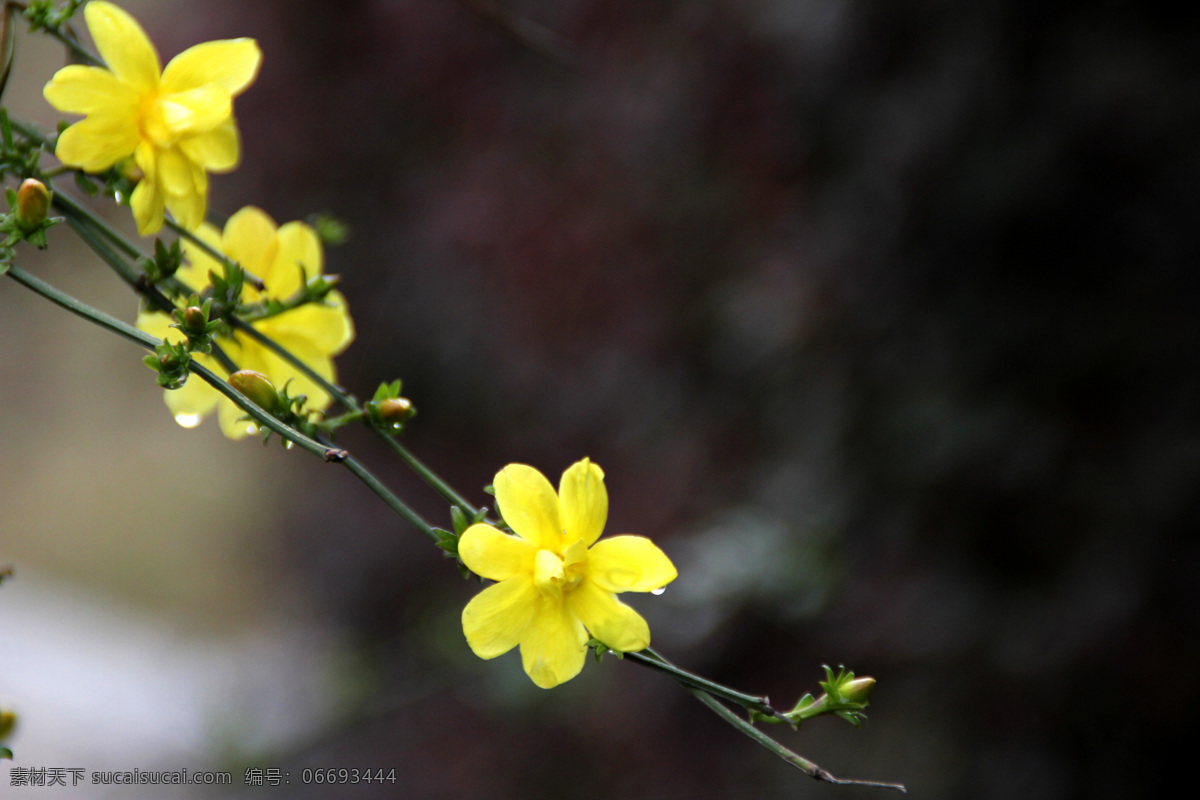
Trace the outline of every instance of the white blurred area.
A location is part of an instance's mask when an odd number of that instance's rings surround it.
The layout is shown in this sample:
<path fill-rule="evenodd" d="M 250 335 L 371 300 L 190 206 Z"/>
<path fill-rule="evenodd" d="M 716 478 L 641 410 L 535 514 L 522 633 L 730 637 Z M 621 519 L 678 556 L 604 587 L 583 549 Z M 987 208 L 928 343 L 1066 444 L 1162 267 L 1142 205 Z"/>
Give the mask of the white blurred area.
<path fill-rule="evenodd" d="M 0 278 L 0 565 L 12 565 L 16 576 L 0 586 L 0 705 L 18 711 L 19 726 L 8 742 L 19 766 L 100 769 L 222 769 L 219 758 L 254 752 L 282 752 L 328 722 L 331 646 L 310 621 L 302 600 L 277 569 L 278 527 L 297 503 L 314 502 L 312 486 L 331 477 L 303 454 L 224 440 L 212 419 L 193 431 L 172 422 L 139 348 L 70 315 L 12 281 Z M 63 226 L 50 230 L 48 253 L 19 249 L 18 266 L 129 323 L 138 306 L 133 293 Z M 25 33 L 20 22 L 17 57 L 3 101 L 11 115 L 49 127 L 57 117 L 41 97 L 41 87 L 64 61 L 61 47 Z M 80 786 L 68 791 L 73 798 L 144 796 L 115 787 Z M 167 13 L 162 3 L 122 3 L 150 27 L 155 14 Z M 107 208 L 106 218 L 136 240 L 127 209 Z M 0 772 L 0 796 L 10 793 L 7 762 Z M 189 796 L 187 787 L 172 787 L 169 797 Z"/>

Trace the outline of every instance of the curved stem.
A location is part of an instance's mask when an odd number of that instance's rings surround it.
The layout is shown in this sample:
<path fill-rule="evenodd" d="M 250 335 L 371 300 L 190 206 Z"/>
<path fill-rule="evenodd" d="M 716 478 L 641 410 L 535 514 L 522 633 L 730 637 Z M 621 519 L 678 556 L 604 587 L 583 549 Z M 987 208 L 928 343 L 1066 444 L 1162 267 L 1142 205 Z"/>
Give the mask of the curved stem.
<path fill-rule="evenodd" d="M 767 697 L 746 694 L 707 679 L 676 666 L 649 647 L 642 652 L 624 652 L 624 657 L 644 666 L 667 673 L 678 682 L 692 689 L 699 690 L 710 695 L 715 695 L 748 709 L 752 709 L 760 713 L 777 718 L 792 725 L 791 721 L 773 707 Z"/>
<path fill-rule="evenodd" d="M 292 443 L 328 462 L 340 463 L 344 465 L 411 525 L 435 541 L 439 538 L 424 520 L 382 484 L 377 478 L 346 451 L 328 446 L 282 423 L 255 404 L 214 373 L 192 360 L 190 370 L 246 412 L 257 422 Z M 152 350 L 160 344 L 161 340 L 134 327 L 69 295 L 15 266 L 10 266 L 6 274 L 17 282 L 61 307 L 134 343 Z"/>
<path fill-rule="evenodd" d="M 787 748 L 742 718 L 735 714 L 706 692 L 693 688 L 689 688 L 690 692 L 715 713 L 736 729 L 782 760 L 816 779 L 835 784 L 894 789 L 906 794 L 906 788 L 903 784 L 868 780 L 838 778 L 818 765 Z"/>

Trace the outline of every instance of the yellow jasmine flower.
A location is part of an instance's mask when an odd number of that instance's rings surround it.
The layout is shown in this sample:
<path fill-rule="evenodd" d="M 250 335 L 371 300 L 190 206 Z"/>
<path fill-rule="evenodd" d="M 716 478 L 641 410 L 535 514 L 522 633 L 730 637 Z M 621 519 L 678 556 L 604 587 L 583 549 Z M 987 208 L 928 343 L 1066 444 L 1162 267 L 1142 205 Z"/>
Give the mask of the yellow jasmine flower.
<path fill-rule="evenodd" d="M 206 222 L 196 231 L 198 237 L 263 280 L 267 288 L 263 294 L 246 284 L 241 299 L 245 303 L 258 302 L 265 294 L 283 301 L 301 289 L 304 273 L 310 279 L 322 273 L 324 250 L 314 229 L 302 222 L 290 222 L 278 228 L 266 213 L 255 207 L 245 207 L 229 218 L 223 233 Z M 354 327 L 343 296 L 334 290 L 320 303 L 308 303 L 252 323 L 252 327 L 284 347 L 328 381 L 336 380 L 332 357 L 345 349 L 354 338 Z M 219 336 L 215 341 L 238 367 L 262 373 L 281 390 L 290 379 L 289 395 L 307 394 L 309 409 L 324 410 L 332 400 L 324 390 L 269 349 L 236 330 L 229 336 Z M 256 425 L 243 419 L 245 413 L 204 381 L 193 377 L 178 389 L 164 392 L 165 402 L 180 424 L 192 428 L 216 409 L 221 428 L 227 437 L 237 439 L 257 433 Z M 175 276 L 198 292 L 209 283 L 208 272 L 223 274 L 223 266 L 191 242 L 183 240 L 185 262 Z M 165 313 L 143 310 L 137 318 L 137 328 L 175 343 L 186 339 Z M 212 356 L 193 355 L 201 364 L 222 375 L 228 374 Z"/>
<path fill-rule="evenodd" d="M 607 519 L 608 501 L 601 468 L 586 458 L 570 466 L 562 475 L 558 494 L 540 471 L 523 464 L 510 464 L 495 476 L 494 490 L 500 512 L 517 536 L 508 535 L 487 524 L 475 524 L 464 532 L 459 542 L 459 553 L 467 567 L 482 577 L 497 581 L 471 600 L 462 613 L 463 628 L 470 648 L 482 659 L 494 658 L 519 645 L 525 671 L 537 686 L 549 689 L 574 677 L 583 667 L 589 633 L 615 651 L 638 651 L 650 646 L 648 623 L 635 611 L 615 598 L 617 592 L 659 590 L 678 575 L 668 557 L 647 538 L 630 535 L 613 536 L 597 543 Z"/>
<path fill-rule="evenodd" d="M 152 235 L 163 226 L 164 206 L 180 224 L 192 231 L 203 221 L 207 206 L 208 172 L 227 172 L 235 168 L 240 158 L 239 135 L 232 114 L 232 100 L 255 80 L 262 56 L 253 38 L 204 42 L 177 55 L 161 73 L 157 52 L 138 23 L 127 12 L 104 0 L 92 0 L 84 9 L 85 20 L 99 53 L 110 68 L 74 65 L 59 70 L 43 90 L 46 100 L 59 111 L 87 115 L 62 133 L 56 145 L 56 156 L 65 164 L 92 173 L 104 171 L 131 155 L 144 175 L 129 199 L 140 235 Z"/>

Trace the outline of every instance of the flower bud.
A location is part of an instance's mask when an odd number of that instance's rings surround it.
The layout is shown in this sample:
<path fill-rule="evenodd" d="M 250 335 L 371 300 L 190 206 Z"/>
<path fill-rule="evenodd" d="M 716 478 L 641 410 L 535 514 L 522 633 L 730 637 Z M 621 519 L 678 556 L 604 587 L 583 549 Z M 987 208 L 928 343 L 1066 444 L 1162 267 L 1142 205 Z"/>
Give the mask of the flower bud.
<path fill-rule="evenodd" d="M 409 399 L 402 397 L 396 397 L 380 401 L 378 405 L 380 416 L 386 423 L 405 423 L 417 412 Z"/>
<path fill-rule="evenodd" d="M 20 186 L 17 193 L 17 221 L 24 230 L 29 231 L 40 227 L 46 219 L 49 210 L 51 198 L 50 192 L 44 184 L 38 180 L 29 177 Z"/>
<path fill-rule="evenodd" d="M 5 709 L 0 711 L 0 741 L 4 740 L 12 731 L 16 724 L 17 718 L 15 713 L 9 710 Z"/>
<path fill-rule="evenodd" d="M 842 685 L 840 690 L 843 698 L 846 702 L 861 703 L 866 704 L 869 700 L 871 694 L 877 681 L 872 677 L 864 676 L 849 681 Z"/>
<path fill-rule="evenodd" d="M 266 411 L 274 413 L 280 402 L 278 392 L 271 381 L 264 374 L 251 370 L 239 370 L 231 375 L 227 382 L 236 389 Z"/>
<path fill-rule="evenodd" d="M 198 332 L 203 332 L 207 324 L 207 320 L 205 315 L 201 308 L 194 306 L 189 306 L 184 310 L 183 319 L 184 328 L 189 331 Z"/>

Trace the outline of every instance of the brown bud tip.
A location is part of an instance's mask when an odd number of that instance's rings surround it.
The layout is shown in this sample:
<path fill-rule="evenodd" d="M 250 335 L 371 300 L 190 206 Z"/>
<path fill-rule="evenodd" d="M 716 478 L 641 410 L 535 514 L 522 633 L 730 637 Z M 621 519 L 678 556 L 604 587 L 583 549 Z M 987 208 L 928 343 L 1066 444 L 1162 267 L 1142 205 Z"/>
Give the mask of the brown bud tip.
<path fill-rule="evenodd" d="M 49 210 L 51 198 L 50 192 L 43 183 L 33 178 L 28 178 L 20 186 L 17 193 L 17 214 L 18 222 L 27 230 L 40 226 L 45 220 Z"/>
<path fill-rule="evenodd" d="M 228 382 L 232 386 L 266 411 L 274 413 L 279 403 L 279 395 L 271 381 L 264 374 L 251 370 L 239 370 L 231 375 Z"/>
<path fill-rule="evenodd" d="M 206 325 L 206 321 L 205 316 L 201 308 L 194 306 L 190 306 L 184 310 L 184 324 L 188 330 L 197 332 L 202 331 Z"/>
<path fill-rule="evenodd" d="M 385 400 L 379 403 L 380 416 L 385 421 L 393 423 L 403 423 L 410 419 L 415 413 L 415 409 L 409 399 L 402 397 L 398 397 Z"/>

